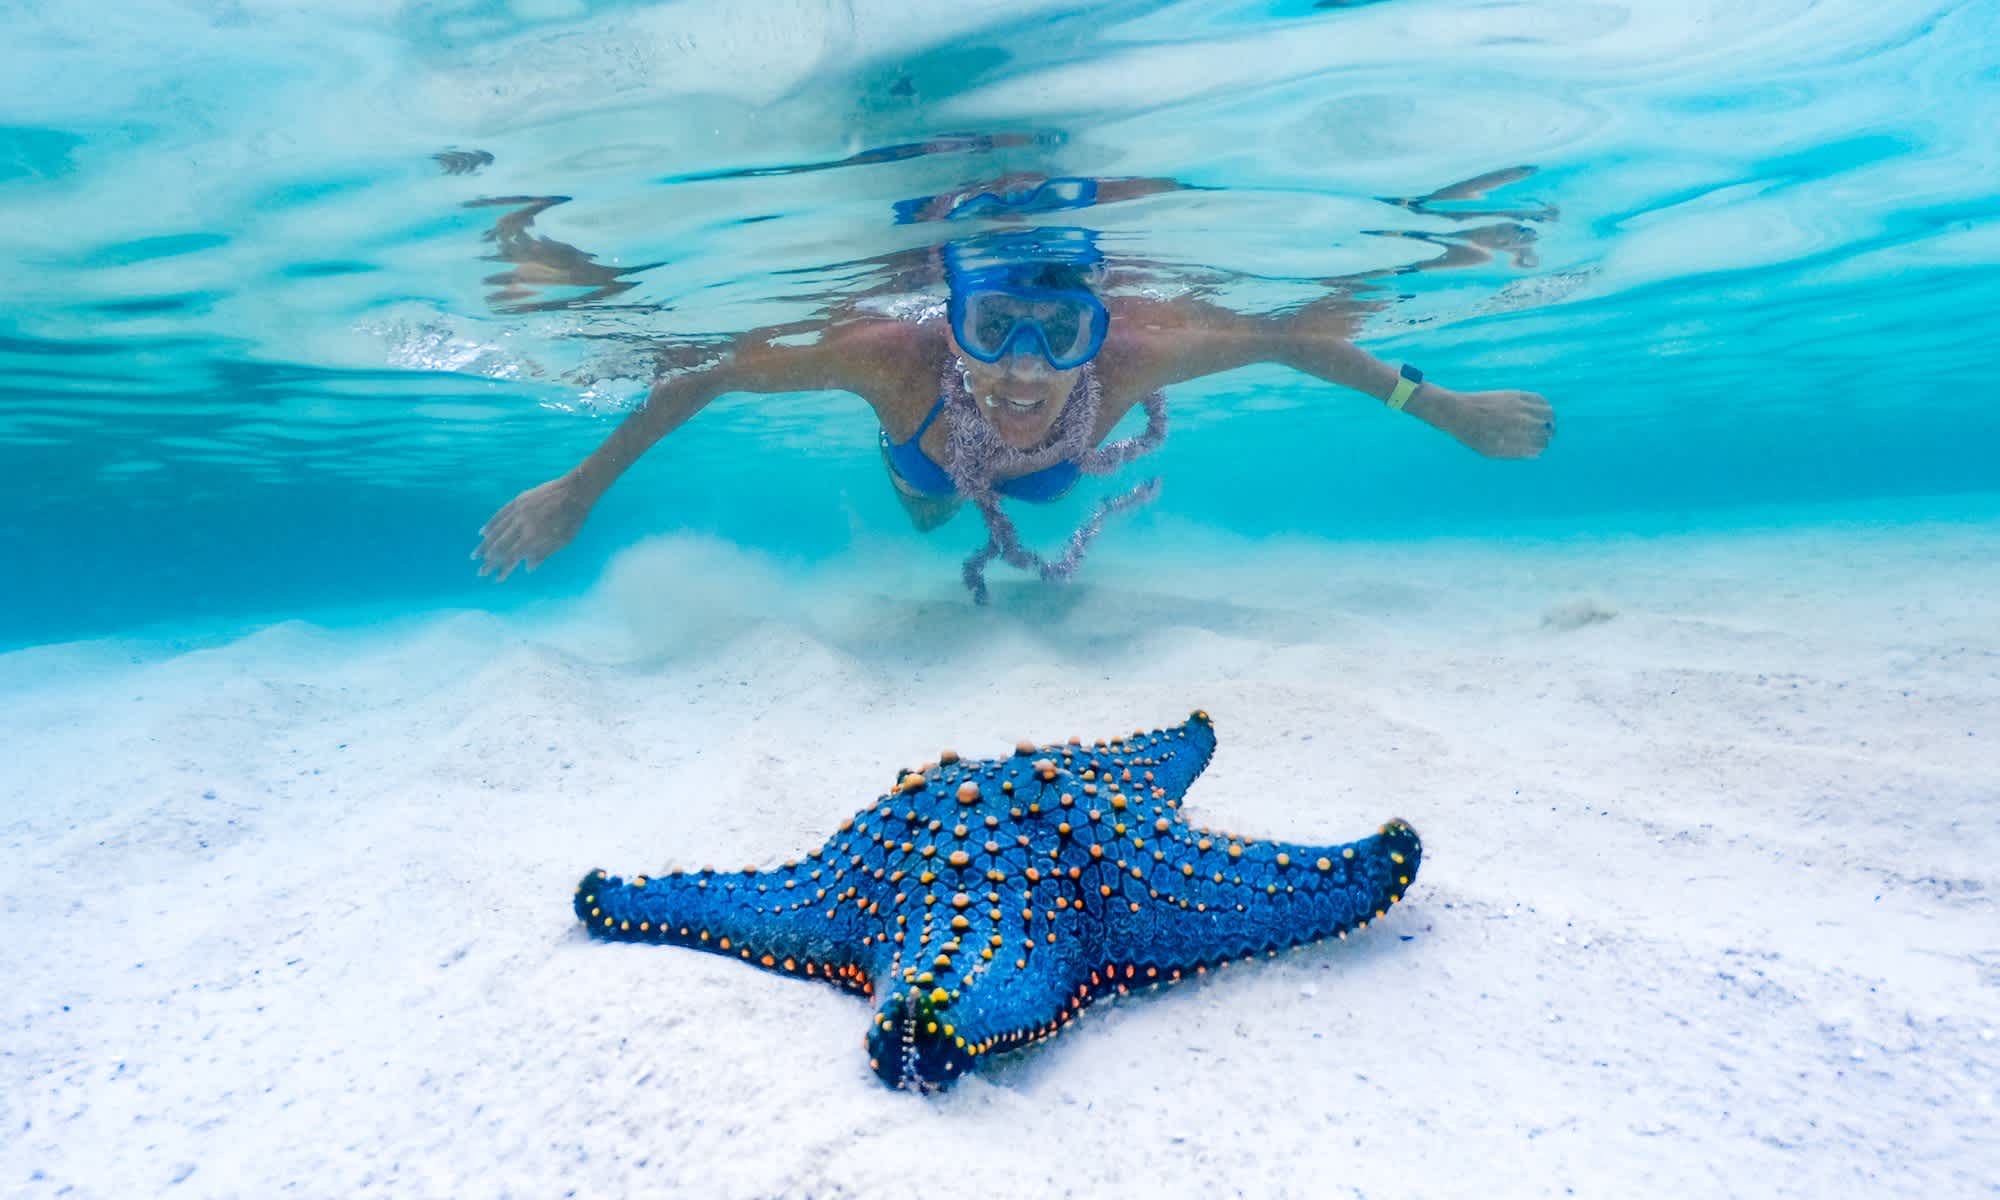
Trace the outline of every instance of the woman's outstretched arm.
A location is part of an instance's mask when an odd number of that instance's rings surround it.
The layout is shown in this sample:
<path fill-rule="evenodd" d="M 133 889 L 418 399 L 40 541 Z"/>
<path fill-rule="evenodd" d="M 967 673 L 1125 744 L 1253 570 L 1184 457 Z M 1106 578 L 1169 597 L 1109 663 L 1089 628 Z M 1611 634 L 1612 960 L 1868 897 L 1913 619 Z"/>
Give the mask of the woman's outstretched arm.
<path fill-rule="evenodd" d="M 777 393 L 826 389 L 854 391 L 879 409 L 896 395 L 898 363 L 914 356 L 896 353 L 894 342 L 908 334 L 894 322 L 871 322 L 821 330 L 820 339 L 808 345 L 781 345 L 777 338 L 802 332 L 796 329 L 764 330 L 742 336 L 715 364 L 658 379 L 646 398 L 592 453 L 563 475 L 521 493 L 481 526 L 481 542 L 472 557 L 481 562 L 480 573 L 505 580 L 520 563 L 532 570 L 571 541 L 599 499 L 621 475 L 661 439 L 681 426 L 714 399 L 729 392 Z"/>
<path fill-rule="evenodd" d="M 1279 362 L 1386 403 L 1399 381 L 1399 368 L 1353 345 L 1354 317 L 1331 306 L 1316 305 L 1291 314 L 1243 315 L 1202 301 L 1122 301 L 1116 309 L 1113 340 L 1105 349 L 1107 369 L 1137 395 L 1169 384 L 1258 363 Z M 1427 380 L 1408 397 L 1402 411 L 1445 432 L 1481 454 L 1499 458 L 1531 458 L 1540 455 L 1553 432 L 1553 410 L 1541 395 L 1519 390 L 1459 392 Z"/>

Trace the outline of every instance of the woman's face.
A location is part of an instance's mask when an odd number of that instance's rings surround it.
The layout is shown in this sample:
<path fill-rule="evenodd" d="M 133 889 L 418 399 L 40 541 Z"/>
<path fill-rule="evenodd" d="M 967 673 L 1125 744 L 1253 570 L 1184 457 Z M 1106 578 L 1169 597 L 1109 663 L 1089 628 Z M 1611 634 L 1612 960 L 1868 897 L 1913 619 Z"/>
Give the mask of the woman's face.
<path fill-rule="evenodd" d="M 953 338 L 953 347 L 963 367 L 967 387 L 975 403 L 1006 445 L 1026 451 L 1042 445 L 1065 407 L 1081 367 L 1064 370 L 1053 368 L 1041 354 L 1023 347 L 1003 356 L 999 362 L 988 364 L 964 353 Z"/>

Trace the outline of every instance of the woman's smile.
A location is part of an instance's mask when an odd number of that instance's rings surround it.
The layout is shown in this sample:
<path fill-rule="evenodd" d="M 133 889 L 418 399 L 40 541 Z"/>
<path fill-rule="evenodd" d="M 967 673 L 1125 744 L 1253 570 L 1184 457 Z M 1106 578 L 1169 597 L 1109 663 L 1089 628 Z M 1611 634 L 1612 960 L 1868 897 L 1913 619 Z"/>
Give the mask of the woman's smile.
<path fill-rule="evenodd" d="M 1060 378 L 1037 380 L 1032 384 L 1008 378 L 992 381 L 989 387 L 974 392 L 983 414 L 1007 443 L 1023 449 L 1040 444 L 1061 413 L 1067 392 Z"/>
<path fill-rule="evenodd" d="M 1004 406 L 1007 411 L 1017 414 L 1030 414 L 1039 409 L 1046 401 L 1046 397 L 995 392 L 986 397 L 986 405 L 990 409 Z"/>

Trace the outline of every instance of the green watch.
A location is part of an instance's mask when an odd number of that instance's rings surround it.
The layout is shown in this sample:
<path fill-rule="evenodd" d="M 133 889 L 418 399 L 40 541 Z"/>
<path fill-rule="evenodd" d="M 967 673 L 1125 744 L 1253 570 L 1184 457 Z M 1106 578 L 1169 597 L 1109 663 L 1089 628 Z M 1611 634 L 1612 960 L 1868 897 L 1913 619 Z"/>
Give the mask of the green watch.
<path fill-rule="evenodd" d="M 1401 411 L 1422 382 L 1424 377 L 1421 370 L 1412 365 L 1406 363 L 1401 366 L 1398 380 L 1386 401 L 1387 406 L 1392 410 Z"/>

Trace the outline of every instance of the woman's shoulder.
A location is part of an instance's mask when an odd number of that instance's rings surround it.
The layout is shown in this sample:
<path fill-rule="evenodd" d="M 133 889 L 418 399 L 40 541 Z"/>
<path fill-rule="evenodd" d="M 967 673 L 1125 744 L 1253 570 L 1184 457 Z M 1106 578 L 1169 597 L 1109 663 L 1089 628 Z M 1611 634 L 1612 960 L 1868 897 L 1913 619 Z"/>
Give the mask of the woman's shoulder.
<path fill-rule="evenodd" d="M 830 321 L 823 334 L 824 342 L 831 352 L 871 364 L 898 365 L 921 358 L 933 358 L 943 343 L 943 325 L 941 321 L 918 321 L 870 315 L 864 315 Z"/>
<path fill-rule="evenodd" d="M 870 404 L 885 427 L 894 432 L 914 427 L 936 398 L 937 382 L 949 350 L 941 322 L 871 318 L 829 324 L 823 342 L 827 353 L 839 362 L 843 374 L 853 381 L 850 388 Z"/>

